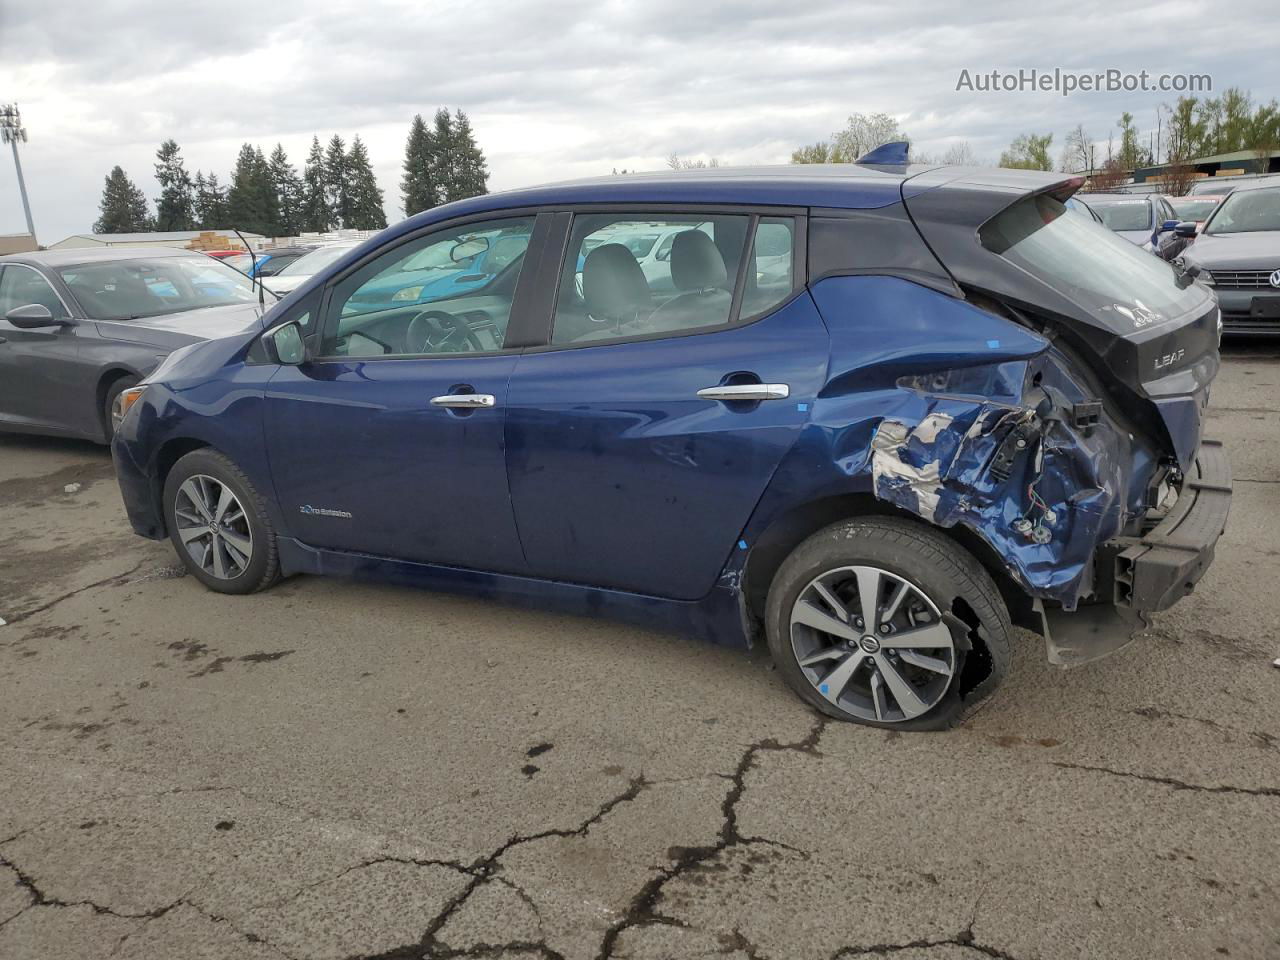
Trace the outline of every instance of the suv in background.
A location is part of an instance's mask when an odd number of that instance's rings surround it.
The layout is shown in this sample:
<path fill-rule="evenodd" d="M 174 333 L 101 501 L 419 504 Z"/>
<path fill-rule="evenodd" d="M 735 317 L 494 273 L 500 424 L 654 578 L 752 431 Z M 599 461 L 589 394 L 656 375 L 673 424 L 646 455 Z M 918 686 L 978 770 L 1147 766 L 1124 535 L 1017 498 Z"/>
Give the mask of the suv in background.
<path fill-rule="evenodd" d="M 265 316 L 265 329 L 181 350 L 130 392 L 112 451 L 130 522 L 141 536 L 170 539 L 192 576 L 216 592 L 249 594 L 296 572 L 377 577 L 674 630 L 737 647 L 766 642 L 782 676 L 803 700 L 834 717 L 902 730 L 947 727 L 992 691 L 1010 666 L 1015 623 L 1042 633 L 1052 663 L 1080 664 L 1126 644 L 1147 614 L 1186 595 L 1209 565 L 1230 504 L 1230 473 L 1220 444 L 1201 438 L 1203 411 L 1218 364 L 1218 309 L 1208 289 L 1063 205 L 1082 181 L 1046 172 L 909 166 L 898 144 L 866 164 L 614 177 L 475 197 L 433 208 L 393 226 L 311 277 Z M 478 234 L 528 237 L 520 255 L 428 303 L 367 295 L 420 260 L 456 263 L 479 255 Z M 646 274 L 634 236 L 669 235 L 669 289 Z"/>

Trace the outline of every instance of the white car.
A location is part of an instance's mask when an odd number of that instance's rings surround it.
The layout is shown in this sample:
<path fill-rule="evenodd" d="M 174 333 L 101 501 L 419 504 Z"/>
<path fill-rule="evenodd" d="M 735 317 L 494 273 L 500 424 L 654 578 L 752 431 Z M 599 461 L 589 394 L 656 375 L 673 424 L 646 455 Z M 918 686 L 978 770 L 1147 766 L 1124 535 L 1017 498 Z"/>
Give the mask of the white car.
<path fill-rule="evenodd" d="M 280 296 L 284 296 L 293 291 L 312 276 L 340 258 L 355 247 L 364 242 L 363 240 L 351 240 L 332 243 L 312 251 L 292 262 L 277 275 L 262 278 L 266 289 Z"/>

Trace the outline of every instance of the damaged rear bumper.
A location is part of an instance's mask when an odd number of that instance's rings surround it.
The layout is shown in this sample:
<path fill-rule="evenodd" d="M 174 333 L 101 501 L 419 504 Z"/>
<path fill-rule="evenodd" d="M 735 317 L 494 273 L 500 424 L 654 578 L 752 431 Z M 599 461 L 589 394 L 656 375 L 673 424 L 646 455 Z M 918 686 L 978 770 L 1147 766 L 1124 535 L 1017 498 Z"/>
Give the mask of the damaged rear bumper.
<path fill-rule="evenodd" d="M 1145 614 L 1166 609 L 1191 592 L 1209 567 L 1228 518 L 1232 494 L 1231 470 L 1222 442 L 1204 439 L 1174 507 L 1159 524 L 1142 536 L 1115 538 L 1099 547 L 1097 595 L 1102 602 L 1079 606 L 1073 613 L 1058 608 L 1043 611 L 1050 662 L 1068 667 L 1092 661 L 1122 648 L 1147 626 Z"/>

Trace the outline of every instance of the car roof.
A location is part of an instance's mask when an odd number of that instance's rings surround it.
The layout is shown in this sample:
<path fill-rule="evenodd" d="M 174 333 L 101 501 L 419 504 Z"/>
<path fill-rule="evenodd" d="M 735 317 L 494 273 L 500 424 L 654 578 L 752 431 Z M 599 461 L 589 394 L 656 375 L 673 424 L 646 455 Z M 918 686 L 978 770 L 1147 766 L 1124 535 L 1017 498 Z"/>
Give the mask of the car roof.
<path fill-rule="evenodd" d="M 1280 188 L 1280 177 L 1264 177 L 1241 183 L 1236 186 L 1232 192 L 1251 191 L 1265 189 L 1275 189 Z"/>
<path fill-rule="evenodd" d="M 0 257 L 0 263 L 15 262 L 58 268 L 75 265 L 138 259 L 154 259 L 168 257 L 204 257 L 202 252 L 180 248 L 158 246 L 154 247 L 83 248 L 36 251 Z"/>
<path fill-rule="evenodd" d="M 530 187 L 478 196 L 434 207 L 399 222 L 381 235 L 381 243 L 440 221 L 507 210 L 593 204 L 672 206 L 698 205 L 769 206 L 840 209 L 869 209 L 889 206 L 919 194 L 957 184 L 968 190 L 982 190 L 1015 196 L 1061 184 L 1078 184 L 1081 178 L 1040 171 L 966 167 L 943 167 L 925 164 L 858 164 L 796 164 L 750 167 L 718 167 L 605 176 Z"/>

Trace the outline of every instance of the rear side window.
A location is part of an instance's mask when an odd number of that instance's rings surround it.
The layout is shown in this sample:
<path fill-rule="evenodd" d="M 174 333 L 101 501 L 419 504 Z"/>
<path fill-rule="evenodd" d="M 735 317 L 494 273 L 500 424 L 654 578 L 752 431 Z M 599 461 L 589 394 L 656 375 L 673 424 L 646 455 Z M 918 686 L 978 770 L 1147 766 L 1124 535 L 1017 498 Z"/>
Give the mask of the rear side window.
<path fill-rule="evenodd" d="M 738 318 L 756 315 L 786 300 L 794 289 L 795 227 L 791 218 L 738 215 L 640 215 L 596 214 L 576 216 L 561 278 L 551 343 L 570 345 L 709 329 L 729 324 Z M 740 304 L 734 294 L 742 280 Z"/>

